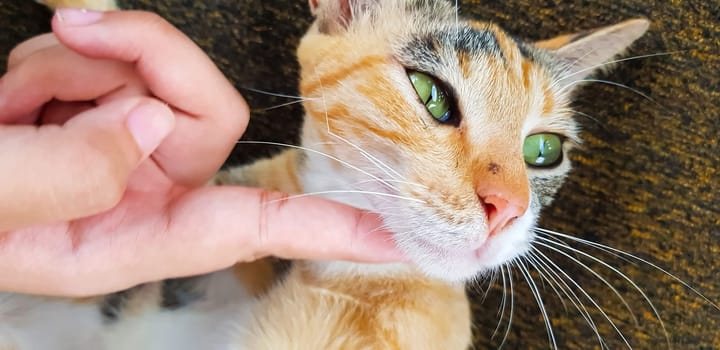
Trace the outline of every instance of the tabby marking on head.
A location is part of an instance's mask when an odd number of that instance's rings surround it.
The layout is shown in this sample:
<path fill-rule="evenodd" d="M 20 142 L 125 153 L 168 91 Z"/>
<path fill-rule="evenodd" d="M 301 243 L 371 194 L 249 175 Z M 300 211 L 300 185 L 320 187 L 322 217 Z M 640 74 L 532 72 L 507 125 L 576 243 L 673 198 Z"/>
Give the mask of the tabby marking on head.
<path fill-rule="evenodd" d="M 348 189 L 387 193 L 395 196 L 332 196 L 337 200 L 383 213 L 400 247 L 426 274 L 452 281 L 463 281 L 508 262 L 529 250 L 533 227 L 543 205 L 549 204 L 571 167 L 565 154 L 579 141 L 577 124 L 571 119 L 570 97 L 576 83 L 643 34 L 649 23 L 644 20 L 633 20 L 592 32 L 538 43 L 538 46 L 518 40 L 496 26 L 474 21 L 456 21 L 455 9 L 444 1 L 350 1 L 349 11 L 343 1 L 322 1 L 313 9 L 318 19 L 297 49 L 301 70 L 301 89 L 307 113 L 303 135 L 303 145 L 321 145 L 316 148 L 369 172 L 373 178 L 317 155 L 309 155 L 302 187 L 305 192 Z M 532 135 L 543 135 L 541 143 L 554 136 L 560 155 L 554 164 L 527 163 L 526 144 Z M 416 84 L 427 90 L 430 86 L 444 95 L 442 116 L 435 116 L 437 102 L 431 106 Z M 422 83 L 411 82 L 417 71 L 421 75 Z"/>

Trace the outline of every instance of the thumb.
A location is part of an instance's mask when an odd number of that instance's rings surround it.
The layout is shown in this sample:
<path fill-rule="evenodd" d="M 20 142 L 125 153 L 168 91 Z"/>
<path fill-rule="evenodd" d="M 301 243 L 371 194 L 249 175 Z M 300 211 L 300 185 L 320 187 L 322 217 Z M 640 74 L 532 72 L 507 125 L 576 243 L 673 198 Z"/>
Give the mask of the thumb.
<path fill-rule="evenodd" d="M 174 116 L 169 108 L 159 101 L 148 98 L 133 98 L 115 101 L 78 114 L 63 125 L 21 126 L 0 126 L 0 169 L 6 170 L 0 177 L 0 231 L 88 216 L 112 208 L 123 196 L 128 176 L 155 149 L 174 127 Z"/>

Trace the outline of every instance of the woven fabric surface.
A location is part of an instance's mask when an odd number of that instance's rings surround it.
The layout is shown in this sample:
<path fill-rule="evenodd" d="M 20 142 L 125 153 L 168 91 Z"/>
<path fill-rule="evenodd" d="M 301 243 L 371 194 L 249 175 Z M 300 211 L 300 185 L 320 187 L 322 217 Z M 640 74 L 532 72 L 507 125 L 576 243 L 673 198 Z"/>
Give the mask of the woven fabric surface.
<path fill-rule="evenodd" d="M 462 15 L 496 22 L 513 34 L 534 39 L 615 23 L 628 18 L 645 17 L 654 21 L 648 33 L 625 56 L 664 54 L 625 62 L 599 77 L 611 83 L 591 83 L 582 90 L 575 105 L 584 129 L 585 148 L 571 156 L 576 166 L 553 206 L 546 211 L 540 226 L 627 251 L 649 261 L 693 285 L 713 301 L 720 302 L 720 132 L 720 1 L 684 1 L 610 0 L 544 1 L 511 0 L 507 1 L 463 1 L 460 5 Z M 311 19 L 305 1 L 238 1 L 120 0 L 122 7 L 156 11 L 194 39 L 206 51 L 248 99 L 254 114 L 244 139 L 295 143 L 303 112 L 297 104 L 269 110 L 265 109 L 290 100 L 263 95 L 244 89 L 251 88 L 292 95 L 297 93 L 297 65 L 294 60 L 294 48 Z M 664 331 L 646 300 L 623 276 L 577 252 L 568 257 L 539 246 L 595 301 L 591 301 L 571 282 L 566 282 L 586 307 L 598 331 L 612 350 L 625 347 L 616 327 L 635 349 L 667 348 Z M 580 244 L 570 244 L 616 267 L 644 291 L 662 318 L 673 349 L 720 349 L 720 312 L 664 273 L 640 261 L 624 260 Z M 561 304 L 552 287 L 536 272 L 532 273 L 549 316 L 559 349 L 591 349 L 600 347 L 594 330 L 566 297 Z M 543 349 L 549 346 L 545 322 L 529 287 L 517 267 L 513 271 L 513 318 L 504 349 Z M 0 66 L 5 67 L 5 58 L 12 46 L 31 36 L 47 31 L 50 12 L 29 0 L 0 0 Z M 504 318 L 493 339 L 503 298 L 502 281 L 499 276 L 491 286 L 484 280 L 468 288 L 473 298 L 477 349 L 494 349 L 501 343 L 507 325 L 510 303 L 508 294 Z M 234 151 L 227 164 L 238 164 L 274 153 L 277 149 L 242 144 Z M 632 311 L 597 277 L 571 259 L 577 259 L 593 269 L 623 296 Z"/>

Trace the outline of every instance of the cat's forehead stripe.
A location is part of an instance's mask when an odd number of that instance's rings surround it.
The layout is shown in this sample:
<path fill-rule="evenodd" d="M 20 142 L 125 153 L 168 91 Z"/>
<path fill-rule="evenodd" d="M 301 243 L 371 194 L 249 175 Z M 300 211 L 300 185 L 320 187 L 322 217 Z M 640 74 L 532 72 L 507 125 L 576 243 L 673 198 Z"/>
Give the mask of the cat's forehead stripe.
<path fill-rule="evenodd" d="M 358 73 L 386 62 L 386 58 L 381 56 L 367 56 L 351 64 L 331 72 L 325 74 L 321 76 L 313 77 L 316 78 L 308 82 L 305 81 L 301 82 L 301 88 L 303 95 L 310 95 L 317 89 L 321 87 L 325 89 L 328 89 L 333 87 L 351 74 Z"/>
<path fill-rule="evenodd" d="M 451 29 L 439 32 L 436 35 L 440 43 L 444 45 L 452 48 L 458 51 L 463 51 L 470 54 L 481 53 L 490 53 L 496 55 L 500 58 L 504 57 L 500 44 L 494 32 L 490 30 L 480 30 L 470 27 L 462 27 L 458 29 Z"/>
<path fill-rule="evenodd" d="M 496 35 L 492 30 L 486 29 L 481 30 L 468 26 L 463 26 L 459 28 L 452 28 L 418 36 L 410 40 L 405 46 L 401 55 L 406 58 L 419 68 L 432 71 L 431 68 L 442 65 L 443 59 L 440 50 L 447 49 L 457 52 L 460 62 L 474 55 L 487 54 L 491 54 L 500 59 L 506 58 Z"/>

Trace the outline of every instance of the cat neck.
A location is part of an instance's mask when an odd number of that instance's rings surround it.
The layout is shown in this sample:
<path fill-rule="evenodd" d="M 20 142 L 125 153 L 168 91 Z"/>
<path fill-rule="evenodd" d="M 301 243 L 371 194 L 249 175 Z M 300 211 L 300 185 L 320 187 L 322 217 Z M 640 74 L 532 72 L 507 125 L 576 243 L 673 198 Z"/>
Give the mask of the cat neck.
<path fill-rule="evenodd" d="M 338 174 L 336 168 L 345 166 L 330 158 L 310 152 L 302 159 L 302 163 L 299 167 L 300 173 L 299 179 L 303 193 L 318 193 L 319 196 L 358 208 L 370 211 L 374 211 L 373 205 L 364 195 L 356 193 L 341 193 L 341 191 L 354 189 L 354 184 Z M 407 264 L 401 263 L 377 263 L 373 264 L 342 261 L 309 261 L 305 263 L 314 273 L 324 277 L 330 277 L 336 274 L 345 276 L 352 275 L 358 275 L 380 277 L 415 274 L 414 268 Z"/>

